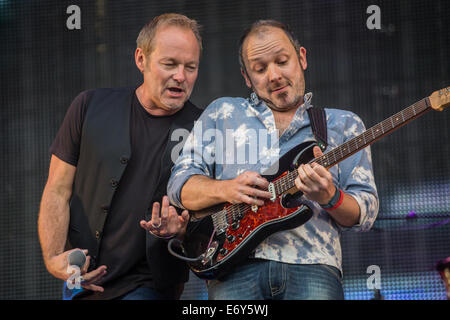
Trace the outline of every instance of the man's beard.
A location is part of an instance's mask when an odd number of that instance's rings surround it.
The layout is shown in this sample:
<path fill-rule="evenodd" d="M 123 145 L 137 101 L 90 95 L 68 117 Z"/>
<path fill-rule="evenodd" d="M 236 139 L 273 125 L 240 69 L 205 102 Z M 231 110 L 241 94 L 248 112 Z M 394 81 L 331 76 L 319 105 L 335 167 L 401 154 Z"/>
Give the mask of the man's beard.
<path fill-rule="evenodd" d="M 298 107 L 302 102 L 303 100 L 303 95 L 299 95 L 301 94 L 295 96 L 292 102 L 287 104 L 282 107 L 280 107 L 273 102 L 272 100 L 264 98 L 261 97 L 253 86 L 252 87 L 253 91 L 257 94 L 258 98 L 266 103 L 269 108 L 279 112 L 286 112 Z M 278 99 L 282 98 L 281 96 L 285 95 L 286 96 L 289 94 L 284 92 L 279 94 Z"/>
<path fill-rule="evenodd" d="M 301 76 L 298 80 L 298 87 L 296 88 L 293 87 L 294 91 L 294 97 L 292 102 L 287 104 L 287 106 L 280 107 L 276 105 L 273 101 L 268 98 L 263 98 L 259 93 L 254 86 L 252 81 L 250 77 L 248 77 L 250 81 L 252 91 L 257 95 L 259 99 L 265 102 L 269 108 L 279 112 L 286 112 L 298 107 L 303 103 L 305 88 L 304 71 L 305 70 L 301 69 Z M 286 83 L 280 83 L 275 85 L 271 88 L 267 88 L 267 92 L 269 93 L 269 98 L 272 90 L 278 87 L 282 84 L 283 85 L 287 85 L 292 86 L 292 81 L 286 81 Z M 283 95 L 288 95 L 287 91 L 279 94 L 279 97 Z"/>

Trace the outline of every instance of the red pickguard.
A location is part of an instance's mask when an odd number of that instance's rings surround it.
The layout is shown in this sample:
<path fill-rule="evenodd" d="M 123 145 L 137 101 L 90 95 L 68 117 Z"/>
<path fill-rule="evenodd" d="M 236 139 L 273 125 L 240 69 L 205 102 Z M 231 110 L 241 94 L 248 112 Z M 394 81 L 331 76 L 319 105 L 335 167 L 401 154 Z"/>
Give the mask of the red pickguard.
<path fill-rule="evenodd" d="M 227 240 L 224 242 L 223 246 L 227 251 L 226 255 L 219 254 L 217 257 L 217 261 L 224 259 L 227 255 L 227 254 L 232 252 L 253 232 L 267 223 L 284 218 L 297 211 L 298 207 L 286 209 L 281 205 L 280 196 L 273 202 L 270 200 L 265 201 L 264 206 L 258 208 L 258 209 L 255 213 L 250 209 L 245 212 L 244 216 L 240 222 L 240 226 L 235 231 L 230 227 L 227 228 L 227 236 L 231 235 L 235 237 L 231 242 Z M 274 180 L 275 181 L 282 177 L 287 173 L 284 173 Z"/>

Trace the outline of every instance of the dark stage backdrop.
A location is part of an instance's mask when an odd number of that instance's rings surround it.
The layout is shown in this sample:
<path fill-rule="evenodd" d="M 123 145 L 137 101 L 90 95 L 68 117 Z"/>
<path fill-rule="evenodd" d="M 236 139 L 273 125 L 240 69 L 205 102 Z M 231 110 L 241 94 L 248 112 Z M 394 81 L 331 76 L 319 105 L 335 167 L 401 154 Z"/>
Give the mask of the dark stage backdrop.
<path fill-rule="evenodd" d="M 308 69 L 305 75 L 307 90 L 314 93 L 313 104 L 320 106 L 346 109 L 358 113 L 368 128 L 437 90 L 450 84 L 450 51 L 448 18 L 450 14 L 447 1 L 279 1 L 269 0 L 247 1 L 238 0 L 220 1 L 201 0 L 129 1 L 88 0 L 50 1 L 20 1 L 4 0 L 0 2 L 1 124 L 0 245 L 0 299 L 59 299 L 62 282 L 51 277 L 44 268 L 37 236 L 37 218 L 41 194 L 47 178 L 49 159 L 48 149 L 73 98 L 80 92 L 89 88 L 138 85 L 142 78 L 134 63 L 135 40 L 141 27 L 153 16 L 166 12 L 179 12 L 198 20 L 203 26 L 204 51 L 198 80 L 191 100 L 202 108 L 219 96 L 245 96 L 249 93 L 239 71 L 237 55 L 237 43 L 241 33 L 251 22 L 261 18 L 273 18 L 289 24 L 307 50 Z M 372 299 L 370 266 L 378 266 L 381 277 L 381 294 L 386 299 L 445 299 L 445 288 L 435 268 L 436 261 L 450 256 L 450 111 L 429 113 L 372 146 L 375 176 L 380 196 L 380 213 L 372 231 L 365 233 L 346 233 L 342 234 L 345 299 Z M 183 299 L 207 299 L 204 282 L 191 275 Z M 70 30 L 66 27 L 67 7 L 77 5 L 81 10 L 81 30 Z M 365 23 L 370 16 L 366 11 L 370 4 L 379 5 L 381 16 L 381 29 L 370 30 Z"/>

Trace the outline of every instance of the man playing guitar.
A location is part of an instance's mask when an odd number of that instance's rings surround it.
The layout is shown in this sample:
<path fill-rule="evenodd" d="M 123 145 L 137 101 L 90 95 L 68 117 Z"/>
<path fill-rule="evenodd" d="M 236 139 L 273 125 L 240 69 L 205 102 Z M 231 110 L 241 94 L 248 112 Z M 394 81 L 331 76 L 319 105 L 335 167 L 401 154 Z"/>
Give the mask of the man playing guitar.
<path fill-rule="evenodd" d="M 305 94 L 304 71 L 307 67 L 306 49 L 301 46 L 286 26 L 273 20 L 255 22 L 245 33 L 241 39 L 240 53 L 241 71 L 247 86 L 254 91 L 250 99 L 225 97 L 215 100 L 208 106 L 196 124 L 173 170 L 168 186 L 168 195 L 173 204 L 191 210 L 199 210 L 222 203 L 247 204 L 257 209 L 274 195 L 268 191 L 269 182 L 262 174 L 272 160 L 285 154 L 295 146 L 305 141 L 315 141 L 306 109 L 310 108 L 312 93 Z M 294 186 L 303 193 L 302 202 L 312 209 L 312 216 L 309 221 L 294 229 L 276 232 L 259 244 L 251 255 L 225 276 L 208 282 L 209 299 L 343 299 L 342 278 L 342 258 L 339 233 L 347 229 L 362 231 L 369 230 L 375 221 L 378 211 L 378 197 L 373 175 L 370 148 L 366 148 L 342 161 L 339 165 L 331 168 L 317 163 L 303 164 L 298 167 Z M 334 109 L 326 109 L 328 141 L 330 149 L 351 139 L 365 130 L 363 122 L 352 112 Z M 235 161 L 235 155 L 239 158 L 239 147 L 243 145 L 252 151 L 253 132 L 265 132 L 268 136 L 275 137 L 276 143 L 269 139 L 257 140 L 258 161 Z M 322 150 L 316 146 L 313 150 L 315 158 L 322 155 Z M 195 135 L 196 130 L 203 132 L 204 136 Z M 215 132 L 206 138 L 208 132 Z M 230 144 L 228 137 L 234 137 Z M 226 136 L 226 142 L 220 140 Z"/>

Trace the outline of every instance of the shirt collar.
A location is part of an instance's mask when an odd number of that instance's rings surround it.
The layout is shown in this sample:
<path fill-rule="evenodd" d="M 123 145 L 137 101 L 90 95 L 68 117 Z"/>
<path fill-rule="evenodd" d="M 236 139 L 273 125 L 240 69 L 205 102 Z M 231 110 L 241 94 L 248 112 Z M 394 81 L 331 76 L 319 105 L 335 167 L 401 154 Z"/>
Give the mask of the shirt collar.
<path fill-rule="evenodd" d="M 312 92 L 309 92 L 304 95 L 304 101 L 302 105 L 298 107 L 294 116 L 290 124 L 280 138 L 282 141 L 287 140 L 291 137 L 299 130 L 304 127 L 309 125 L 309 118 L 305 118 L 305 111 L 313 106 L 311 102 L 313 96 Z M 275 123 L 272 111 L 263 100 L 259 99 L 259 98 L 253 91 L 248 100 L 250 106 L 248 107 L 255 115 L 265 126 L 269 131 L 276 130 Z"/>

